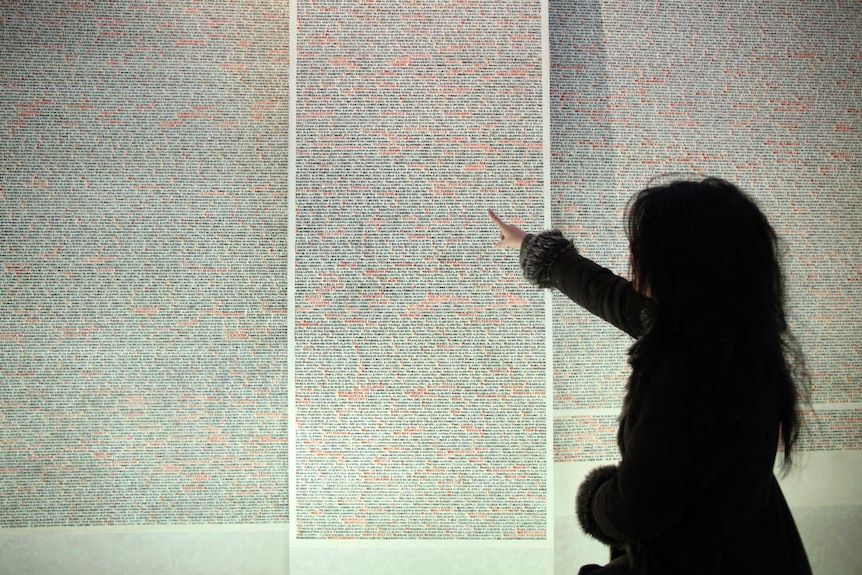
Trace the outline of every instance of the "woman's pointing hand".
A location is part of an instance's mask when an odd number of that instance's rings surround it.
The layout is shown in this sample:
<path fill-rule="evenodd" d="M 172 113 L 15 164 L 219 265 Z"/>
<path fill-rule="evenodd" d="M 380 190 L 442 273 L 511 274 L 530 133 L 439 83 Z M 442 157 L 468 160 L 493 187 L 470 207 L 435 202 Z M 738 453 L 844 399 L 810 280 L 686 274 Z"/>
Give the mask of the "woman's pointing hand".
<path fill-rule="evenodd" d="M 500 240 L 494 244 L 497 248 L 506 249 L 511 248 L 520 249 L 523 240 L 527 234 L 522 230 L 513 224 L 509 224 L 500 219 L 493 211 L 489 209 L 488 213 L 493 222 L 497 225 L 501 232 Z"/>

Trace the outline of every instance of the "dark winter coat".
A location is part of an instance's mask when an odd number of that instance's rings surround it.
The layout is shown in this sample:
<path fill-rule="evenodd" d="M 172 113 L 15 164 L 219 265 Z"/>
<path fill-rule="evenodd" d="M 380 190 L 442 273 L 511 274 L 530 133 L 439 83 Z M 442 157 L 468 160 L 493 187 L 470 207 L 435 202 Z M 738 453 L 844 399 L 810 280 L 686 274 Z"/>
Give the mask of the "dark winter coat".
<path fill-rule="evenodd" d="M 575 511 L 586 533 L 609 545 L 613 556 L 626 552 L 632 572 L 655 575 L 688 574 L 706 575 L 743 574 L 811 574 L 811 570 L 794 521 L 773 473 L 779 433 L 777 398 L 766 394 L 721 436 L 710 433 L 709 408 L 698 409 L 691 390 L 696 389 L 698 369 L 682 351 L 669 350 L 649 375 L 632 370 L 622 411 L 618 436 L 621 459 L 618 465 L 598 467 L 589 474 L 578 491 Z M 652 301 L 635 290 L 631 283 L 581 256 L 572 244 L 558 232 L 526 236 L 519 258 L 526 278 L 542 288 L 555 288 L 589 311 L 638 339 L 648 326 Z"/>

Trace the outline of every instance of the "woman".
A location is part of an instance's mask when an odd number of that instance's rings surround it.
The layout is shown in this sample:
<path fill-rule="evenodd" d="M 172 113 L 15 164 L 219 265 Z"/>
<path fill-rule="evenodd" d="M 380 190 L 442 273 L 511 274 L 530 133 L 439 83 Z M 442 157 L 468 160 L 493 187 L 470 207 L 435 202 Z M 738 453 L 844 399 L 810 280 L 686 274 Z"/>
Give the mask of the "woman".
<path fill-rule="evenodd" d="M 717 178 L 648 187 L 635 195 L 627 213 L 633 283 L 585 259 L 558 230 L 531 235 L 489 213 L 501 232 L 498 248 L 518 248 L 525 278 L 542 288 L 557 288 L 584 308 L 637 338 L 628 355 L 632 369 L 617 431 L 621 462 L 593 470 L 580 486 L 576 503 L 576 514 L 585 532 L 610 546 L 612 561 L 606 567 L 584 566 L 580 573 L 696 574 L 811 574 L 805 550 L 772 469 L 780 439 L 784 471 L 788 471 L 799 428 L 796 382 L 802 380 L 802 356 L 796 349 L 785 318 L 776 234 L 754 202 L 735 186 Z"/>

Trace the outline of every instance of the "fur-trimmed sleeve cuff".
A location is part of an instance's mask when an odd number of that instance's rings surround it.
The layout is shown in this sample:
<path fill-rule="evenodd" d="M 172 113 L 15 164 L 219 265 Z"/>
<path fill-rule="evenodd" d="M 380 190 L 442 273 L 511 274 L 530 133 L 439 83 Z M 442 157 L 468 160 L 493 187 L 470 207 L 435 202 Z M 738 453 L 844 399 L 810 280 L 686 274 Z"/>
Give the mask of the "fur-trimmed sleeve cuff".
<path fill-rule="evenodd" d="M 565 238 L 560 230 L 551 230 L 535 234 L 529 234 L 525 237 L 521 246 L 519 257 L 521 267 L 525 278 L 531 283 L 541 288 L 548 288 L 553 287 L 550 276 L 550 269 L 561 253 L 571 249 L 577 251 L 571 241 Z"/>
<path fill-rule="evenodd" d="M 576 514 L 579 522 L 584 532 L 601 542 L 610 546 L 619 545 L 620 542 L 609 537 L 602 532 L 592 512 L 592 501 L 600 487 L 607 481 L 615 476 L 618 470 L 617 466 L 611 465 L 598 467 L 589 472 L 579 488 L 576 499 Z"/>

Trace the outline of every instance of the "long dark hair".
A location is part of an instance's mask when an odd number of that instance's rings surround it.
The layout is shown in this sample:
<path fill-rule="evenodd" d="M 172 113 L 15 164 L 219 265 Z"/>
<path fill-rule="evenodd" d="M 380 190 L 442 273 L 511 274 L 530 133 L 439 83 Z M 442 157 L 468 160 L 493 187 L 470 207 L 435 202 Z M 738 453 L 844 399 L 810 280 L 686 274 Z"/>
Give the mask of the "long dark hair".
<path fill-rule="evenodd" d="M 648 330 L 630 351 L 630 361 L 636 370 L 646 368 L 668 348 L 681 349 L 696 365 L 709 366 L 706 384 L 716 386 L 708 400 L 714 409 L 742 409 L 751 395 L 762 392 L 777 398 L 785 472 L 791 465 L 791 453 L 801 426 L 796 404 L 806 395 L 803 354 L 788 327 L 784 306 L 784 291 L 779 252 L 779 238 L 755 202 L 734 185 L 717 177 L 695 180 L 678 180 L 645 188 L 630 200 L 628 212 L 628 233 L 635 284 L 656 302 Z"/>

